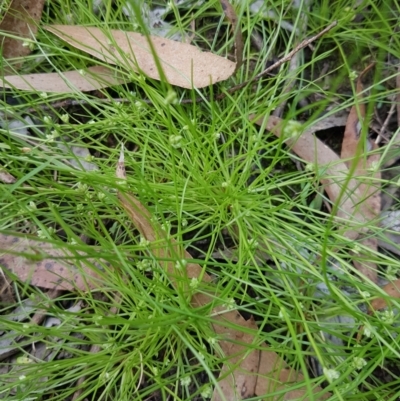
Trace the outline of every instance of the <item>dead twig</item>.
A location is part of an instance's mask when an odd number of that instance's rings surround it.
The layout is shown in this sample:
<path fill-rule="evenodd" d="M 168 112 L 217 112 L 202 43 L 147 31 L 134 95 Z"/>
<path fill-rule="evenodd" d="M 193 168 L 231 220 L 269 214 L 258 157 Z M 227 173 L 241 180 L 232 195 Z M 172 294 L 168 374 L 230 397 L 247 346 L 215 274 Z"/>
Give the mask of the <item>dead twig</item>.
<path fill-rule="evenodd" d="M 220 94 L 216 96 L 215 100 L 220 100 L 224 98 L 229 94 L 231 94 L 243 88 L 251 83 L 256 82 L 267 75 L 267 74 L 276 69 L 286 62 L 290 61 L 295 54 L 304 48 L 308 46 L 322 36 L 337 25 L 337 21 L 334 21 L 329 25 L 317 34 L 310 38 L 304 40 L 285 56 L 267 68 L 263 71 L 247 81 L 246 81 L 231 88 L 225 93 Z"/>

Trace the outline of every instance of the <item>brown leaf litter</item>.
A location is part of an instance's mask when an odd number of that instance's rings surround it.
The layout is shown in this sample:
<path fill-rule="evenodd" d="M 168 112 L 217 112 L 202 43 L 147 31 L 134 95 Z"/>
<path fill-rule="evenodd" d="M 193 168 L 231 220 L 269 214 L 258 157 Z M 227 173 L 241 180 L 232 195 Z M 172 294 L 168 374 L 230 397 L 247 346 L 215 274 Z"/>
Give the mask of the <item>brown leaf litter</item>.
<path fill-rule="evenodd" d="M 0 234 L 0 265 L 16 276 L 23 282 L 36 286 L 48 289 L 74 291 L 78 290 L 85 291 L 98 288 L 103 280 L 101 273 L 101 261 L 96 261 L 89 258 L 82 252 L 78 252 L 74 253 L 53 244 L 32 239 L 4 234 Z"/>
<path fill-rule="evenodd" d="M 361 197 L 354 201 L 365 218 L 366 222 L 377 223 L 381 211 L 380 182 L 381 174 L 378 168 L 380 159 L 380 154 L 376 151 L 378 147 L 372 140 L 363 138 L 362 131 L 366 132 L 363 128 L 367 123 L 365 113 L 365 105 L 362 94 L 363 89 L 362 82 L 362 77 L 374 66 L 371 63 L 360 75 L 357 81 L 355 99 L 355 105 L 351 108 L 346 126 L 342 145 L 341 156 L 349 170 L 349 175 L 358 181 L 358 187 Z M 360 251 L 353 260 L 354 265 L 359 272 L 373 282 L 377 283 L 378 276 L 376 263 L 370 260 L 371 256 Z M 378 240 L 376 236 L 368 235 L 368 228 L 360 228 L 359 243 L 363 244 L 369 250 L 376 253 L 378 250 Z M 376 152 L 367 155 L 371 150 Z M 367 149 L 363 149 L 365 145 Z"/>

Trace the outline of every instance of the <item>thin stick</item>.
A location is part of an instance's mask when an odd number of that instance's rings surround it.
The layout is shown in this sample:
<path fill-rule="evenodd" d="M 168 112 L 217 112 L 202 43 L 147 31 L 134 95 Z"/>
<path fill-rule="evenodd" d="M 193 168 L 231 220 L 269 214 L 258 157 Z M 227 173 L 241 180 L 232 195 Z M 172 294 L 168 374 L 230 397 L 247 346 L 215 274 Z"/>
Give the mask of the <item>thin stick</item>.
<path fill-rule="evenodd" d="M 251 79 L 233 87 L 228 90 L 228 94 L 233 93 L 241 89 L 249 84 L 257 81 L 264 77 L 273 70 L 278 68 L 285 63 L 291 60 L 292 57 L 298 52 L 309 45 L 337 25 L 337 21 L 334 21 L 320 32 L 312 37 L 304 40 L 285 56 L 257 75 Z M 221 94 L 217 95 L 216 99 L 219 100 L 225 97 L 227 94 Z"/>

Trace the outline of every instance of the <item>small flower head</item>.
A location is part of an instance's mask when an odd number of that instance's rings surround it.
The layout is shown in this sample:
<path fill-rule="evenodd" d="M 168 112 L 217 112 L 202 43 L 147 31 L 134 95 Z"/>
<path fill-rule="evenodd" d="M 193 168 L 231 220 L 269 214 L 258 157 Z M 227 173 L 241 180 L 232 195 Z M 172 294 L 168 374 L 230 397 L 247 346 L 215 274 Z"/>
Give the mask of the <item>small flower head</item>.
<path fill-rule="evenodd" d="M 221 188 L 225 188 L 229 187 L 230 183 L 229 181 L 224 181 L 225 182 L 222 182 L 221 186 L 223 187 Z"/>
<path fill-rule="evenodd" d="M 22 357 L 18 357 L 17 359 L 17 363 L 20 364 L 29 364 L 33 362 L 33 360 L 27 357 L 23 356 Z"/>
<path fill-rule="evenodd" d="M 380 163 L 377 161 L 373 161 L 368 169 L 368 171 L 373 173 L 377 171 L 378 171 L 379 167 L 380 167 Z"/>
<path fill-rule="evenodd" d="M 89 189 L 88 188 L 87 184 L 86 184 L 79 182 L 77 184 L 77 190 L 80 192 L 85 192 Z"/>
<path fill-rule="evenodd" d="M 210 345 L 214 345 L 217 344 L 217 339 L 214 337 L 209 337 L 208 340 L 207 340 Z"/>
<path fill-rule="evenodd" d="M 349 73 L 349 78 L 350 80 L 354 80 L 357 79 L 358 75 L 357 71 L 354 70 Z"/>
<path fill-rule="evenodd" d="M 204 398 L 211 398 L 212 394 L 212 390 L 211 386 L 208 385 L 204 387 L 201 392 L 201 396 Z"/>
<path fill-rule="evenodd" d="M 175 91 L 171 90 L 169 91 L 168 91 L 167 95 L 164 100 L 164 104 L 168 105 L 169 104 L 177 104 L 178 100 L 177 97 L 177 93 Z"/>
<path fill-rule="evenodd" d="M 175 264 L 175 268 L 179 270 L 185 268 L 187 264 L 187 261 L 184 259 L 180 259 L 182 260 L 178 260 Z"/>
<path fill-rule="evenodd" d="M 182 386 L 186 387 L 190 385 L 191 381 L 191 378 L 189 376 L 185 376 L 187 377 L 181 378 L 180 382 L 181 386 Z"/>
<path fill-rule="evenodd" d="M 36 202 L 30 201 L 28 205 L 28 210 L 31 211 L 36 211 L 37 209 L 37 207 L 35 203 Z"/>
<path fill-rule="evenodd" d="M 339 372 L 333 369 L 329 369 L 325 367 L 323 368 L 323 372 L 326 378 L 330 383 L 339 378 L 340 376 Z"/>
<path fill-rule="evenodd" d="M 305 167 L 305 171 L 308 172 L 313 172 L 315 169 L 315 164 L 313 163 L 307 163 Z"/>
<path fill-rule="evenodd" d="M 366 322 L 364 326 L 364 329 L 363 333 L 366 337 L 371 338 L 374 336 L 375 328 L 372 326 L 367 322 Z"/>
<path fill-rule="evenodd" d="M 358 357 L 354 357 L 352 362 L 352 366 L 357 370 L 361 370 L 367 363 L 365 359 L 363 358 Z"/>
<path fill-rule="evenodd" d="M 161 225 L 161 229 L 164 231 L 170 232 L 169 231 L 171 227 L 171 223 L 168 221 L 167 221 Z"/>
<path fill-rule="evenodd" d="M 188 223 L 187 219 L 182 219 L 181 224 L 182 227 L 186 227 L 188 224 Z"/>
<path fill-rule="evenodd" d="M 139 245 L 145 247 L 147 247 L 150 243 L 147 239 L 142 236 L 141 235 Z"/>
<path fill-rule="evenodd" d="M 23 41 L 22 45 L 23 47 L 27 47 L 32 51 L 33 51 L 35 47 L 35 43 L 31 41 L 26 40 L 24 41 Z"/>
<path fill-rule="evenodd" d="M 50 116 L 44 116 L 43 118 L 43 122 L 46 124 L 48 124 L 52 123 L 52 120 Z"/>
<path fill-rule="evenodd" d="M 48 96 L 49 95 L 45 92 L 41 92 L 40 95 L 40 96 L 42 99 L 46 99 Z"/>
<path fill-rule="evenodd" d="M 284 128 L 283 133 L 284 137 L 287 138 L 291 138 L 298 137 L 301 132 L 302 125 L 299 122 L 295 121 L 289 121 Z"/>
<path fill-rule="evenodd" d="M 110 376 L 109 372 L 102 372 L 99 377 L 101 382 L 104 383 L 108 381 L 110 377 Z"/>
<path fill-rule="evenodd" d="M 86 76 L 87 72 L 83 69 L 79 69 L 81 70 L 78 70 L 78 73 L 82 76 Z"/>
<path fill-rule="evenodd" d="M 390 265 L 390 266 L 387 267 L 386 272 L 386 276 L 387 280 L 392 281 L 398 280 L 397 279 L 397 275 L 396 277 L 397 272 L 397 268 L 394 268 L 396 267 Z"/>
<path fill-rule="evenodd" d="M 215 140 L 219 140 L 221 137 L 221 133 L 217 132 L 216 134 L 215 132 L 213 136 Z"/>
<path fill-rule="evenodd" d="M 172 147 L 176 148 L 180 148 L 182 145 L 182 141 L 183 137 L 180 135 L 172 135 L 169 137 L 169 141 Z"/>
<path fill-rule="evenodd" d="M 248 241 L 248 242 L 250 249 L 254 249 L 253 250 L 258 248 L 259 246 L 259 242 L 255 239 L 253 238 Z"/>
<path fill-rule="evenodd" d="M 360 246 L 361 245 L 355 244 L 353 247 L 352 251 L 355 255 L 359 255 L 362 249 Z"/>
<path fill-rule="evenodd" d="M 190 284 L 189 284 L 192 289 L 196 289 L 198 287 L 199 283 L 199 282 L 198 278 L 194 277 L 193 277 L 190 282 Z"/>
<path fill-rule="evenodd" d="M 236 308 L 236 303 L 234 299 L 233 298 L 229 298 L 224 305 L 224 308 L 225 306 L 227 310 L 232 310 Z"/>
<path fill-rule="evenodd" d="M 142 261 L 137 262 L 137 268 L 142 271 L 149 272 L 147 271 L 151 271 L 152 266 L 152 262 L 151 261 L 147 259 L 140 260 Z"/>
<path fill-rule="evenodd" d="M 381 313 L 380 320 L 390 325 L 394 323 L 395 318 L 395 314 L 394 314 L 393 310 L 386 310 Z"/>
<path fill-rule="evenodd" d="M 62 115 L 61 114 L 60 118 L 62 122 L 67 123 L 69 122 L 69 114 L 66 113 Z"/>

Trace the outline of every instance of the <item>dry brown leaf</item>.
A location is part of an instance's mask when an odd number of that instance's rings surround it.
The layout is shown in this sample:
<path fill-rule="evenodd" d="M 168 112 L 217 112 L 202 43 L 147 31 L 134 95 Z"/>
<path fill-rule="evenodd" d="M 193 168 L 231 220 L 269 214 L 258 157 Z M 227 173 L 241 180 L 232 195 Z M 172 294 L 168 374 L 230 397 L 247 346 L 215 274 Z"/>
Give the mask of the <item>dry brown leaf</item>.
<path fill-rule="evenodd" d="M 16 182 L 16 178 L 6 171 L 1 168 L 0 169 L 0 182 L 7 184 L 15 183 Z"/>
<path fill-rule="evenodd" d="M 358 203 L 362 197 L 358 182 L 352 178 L 349 179 L 349 172 L 347 166 L 341 161 L 336 153 L 313 135 L 314 128 L 312 127 L 303 132 L 298 138 L 288 137 L 285 142 L 296 154 L 309 163 L 313 163 L 324 173 L 320 175 L 320 180 L 330 199 L 334 203 L 340 200 L 336 215 L 339 219 L 339 223 L 346 229 L 343 235 L 350 239 L 354 240 L 358 238 L 360 231 L 359 227 L 363 227 L 368 221 L 363 211 Z M 265 128 L 280 138 L 283 134 L 283 130 L 286 124 L 291 123 L 298 124 L 295 122 L 287 122 L 277 117 L 269 116 L 266 122 Z M 262 127 L 265 118 L 261 118 L 255 122 Z M 250 116 L 251 120 L 255 116 Z M 345 191 L 343 195 L 341 191 Z"/>
<path fill-rule="evenodd" d="M 381 156 L 377 153 L 367 156 L 363 149 L 364 141 L 360 141 L 361 132 L 365 117 L 365 105 L 362 98 L 362 78 L 365 74 L 373 65 L 373 64 L 365 69 L 360 75 L 357 81 L 356 94 L 356 104 L 351 108 L 346 125 L 343 142 L 342 141 L 341 157 L 349 169 L 354 179 L 359 181 L 358 189 L 360 193 L 360 197 L 358 200 L 359 207 L 367 222 L 372 222 L 377 221 L 381 210 L 381 200 L 379 186 L 379 181 L 381 177 L 380 171 L 375 168 L 376 173 L 369 173 L 370 168 L 378 165 Z M 370 280 L 376 283 L 378 278 L 376 263 L 370 260 L 368 255 L 362 254 L 353 260 L 354 265 L 359 272 Z M 359 243 L 363 244 L 367 249 L 377 252 L 378 246 L 378 239 L 374 236 L 364 237 L 366 229 L 362 229 Z M 372 141 L 368 139 L 367 144 L 371 150 L 377 150 L 377 145 Z"/>
<path fill-rule="evenodd" d="M 213 324 L 213 329 L 218 336 L 225 339 L 220 341 L 219 345 L 226 355 L 230 356 L 229 361 L 225 363 L 221 371 L 219 385 L 225 398 L 221 398 L 217 387 L 214 391 L 212 401 L 234 400 L 239 400 L 248 398 L 254 395 L 261 351 L 255 350 L 248 351 L 249 347 L 254 342 L 255 338 L 254 334 L 243 332 L 249 330 L 257 333 L 257 327 L 253 319 L 247 321 L 236 311 L 224 313 L 221 307 L 213 309 L 213 313 L 223 312 L 220 317 L 221 322 Z M 237 329 L 223 325 L 224 320 L 227 324 L 235 322 L 238 327 Z M 270 352 L 278 358 L 277 354 Z"/>
<path fill-rule="evenodd" d="M 76 252 L 82 259 L 81 263 L 78 262 L 76 254 L 56 247 L 49 243 L 39 241 L 10 235 L 0 234 L 0 266 L 6 269 L 18 277 L 21 281 L 32 285 L 54 290 L 65 290 L 74 291 L 78 289 L 83 291 L 98 288 L 102 282 L 101 276 L 88 266 L 94 266 L 101 271 L 101 267 L 93 261 L 89 259 L 81 252 Z"/>
<path fill-rule="evenodd" d="M 110 30 L 106 33 L 97 28 L 61 25 L 53 25 L 45 28 L 71 45 L 111 64 L 116 64 L 129 70 L 140 71 L 151 78 L 161 80 L 159 72 L 147 36 L 134 32 L 125 32 L 118 30 Z M 158 61 L 161 65 L 166 78 L 170 84 L 186 88 L 201 88 L 227 79 L 234 73 L 236 64 L 224 58 L 208 52 L 203 52 L 196 47 L 186 43 L 176 42 L 162 37 L 150 36 L 151 42 L 157 55 Z"/>
<path fill-rule="evenodd" d="M 236 65 L 235 72 L 239 69 L 242 64 L 243 51 L 244 47 L 242 34 L 237 15 L 233 7 L 228 0 L 220 0 L 221 5 L 226 16 L 232 26 L 232 32 L 235 37 L 235 59 Z"/>
<path fill-rule="evenodd" d="M 389 283 L 382 288 L 382 290 L 386 292 L 389 296 L 390 297 L 394 299 L 400 299 L 400 279 L 398 279 L 393 282 Z M 388 306 L 387 304 L 387 300 L 386 300 L 382 298 L 374 299 L 371 303 L 371 310 L 379 310 L 384 308 Z"/>
<path fill-rule="evenodd" d="M 257 326 L 253 320 L 245 321 L 238 311 L 234 310 L 228 311 L 223 306 L 216 306 L 211 312 L 213 317 L 212 326 L 214 331 L 221 339 L 219 343 L 227 360 L 220 375 L 228 374 L 227 378 L 221 380 L 222 390 L 226 400 L 235 401 L 256 394 L 256 386 L 259 381 L 267 384 L 269 380 L 284 385 L 279 378 L 284 377 L 288 369 L 283 361 L 276 353 L 265 349 L 261 351 L 255 350 L 248 351 L 250 345 L 256 343 Z M 177 269 L 174 260 L 191 260 L 192 256 L 178 245 L 175 240 L 168 238 L 157 221 L 151 218 L 150 212 L 132 195 L 119 191 L 118 196 L 122 205 L 143 237 L 150 242 L 149 249 L 157 259 L 161 266 L 167 273 L 174 287 L 187 295 L 192 292 L 187 283 L 187 278 L 195 278 L 207 285 L 213 279 L 197 264 L 188 262 L 185 268 Z M 204 292 L 193 294 L 191 301 L 192 307 L 200 307 L 210 304 L 218 295 L 210 285 L 208 294 Z M 264 367 L 270 362 L 275 366 L 284 366 L 284 371 L 270 369 L 267 376 L 257 376 L 260 359 L 264 361 Z M 117 167 L 116 176 L 121 179 L 126 179 L 123 151 L 121 149 L 121 154 Z M 213 401 L 219 400 L 219 392 L 216 388 L 213 397 Z M 295 377 L 295 370 L 291 375 Z M 254 331 L 250 333 L 245 331 Z"/>
<path fill-rule="evenodd" d="M 13 288 L 11 280 L 7 277 L 6 277 L 0 266 L 0 306 L 11 305 L 15 303 L 15 296 L 14 288 Z M 1 336 L 1 331 L 0 334 Z"/>
<path fill-rule="evenodd" d="M 40 21 L 45 0 L 13 0 L 0 24 L 0 37 L 2 48 L 2 55 L 5 59 L 22 58 L 30 54 L 31 50 L 29 46 L 24 46 L 24 40 L 29 39 L 34 39 L 37 31 L 38 22 Z M 22 61 L 18 61 L 18 63 L 13 65 L 13 69 L 18 69 L 22 65 Z M 12 34 L 20 39 L 12 38 L 5 36 L 2 33 Z M 8 74 L 11 69 L 6 69 L 2 74 Z"/>
<path fill-rule="evenodd" d="M 283 360 L 274 357 L 273 355 L 265 353 L 261 353 L 259 373 L 255 394 L 258 396 L 264 396 L 263 401 L 282 401 L 297 400 L 297 399 L 305 401 L 311 400 L 316 401 L 322 401 L 328 399 L 331 394 L 329 393 L 320 394 L 322 390 L 320 386 L 314 386 L 312 390 L 314 395 L 312 398 L 308 398 L 306 387 L 293 390 L 288 390 L 297 383 L 306 381 L 305 380 L 304 376 L 300 373 L 293 369 L 289 368 Z M 277 392 L 281 392 L 281 394 L 273 396 L 272 395 L 265 397 L 265 396 Z"/>
<path fill-rule="evenodd" d="M 90 91 L 120 84 L 127 81 L 120 76 L 117 76 L 116 72 L 110 68 L 101 66 L 90 67 L 83 71 L 69 71 L 61 73 L 44 73 L 6 76 L 3 78 L 0 77 L 1 86 L 8 88 L 15 88 L 23 90 L 27 90 L 60 93 L 72 93 L 78 91 Z"/>
<path fill-rule="evenodd" d="M 374 219 L 375 211 L 380 204 L 379 193 L 373 184 L 377 173 L 371 174 L 365 168 L 364 177 L 371 177 L 372 184 L 365 184 L 358 182 L 356 177 L 349 178 L 350 173 L 347 167 L 332 150 L 313 135 L 314 127 L 303 132 L 298 138 L 288 137 L 285 143 L 298 155 L 303 159 L 318 166 L 319 171 L 326 169 L 320 180 L 333 204 L 339 201 L 336 216 L 340 218 L 339 222 L 345 229 L 343 235 L 350 239 L 354 240 L 364 235 L 366 226 Z M 285 122 L 278 117 L 270 116 L 266 123 L 266 128 L 280 138 L 285 125 L 294 122 Z M 358 266 L 360 272 L 374 282 L 376 282 L 376 267 L 365 257 L 362 263 L 359 259 Z M 361 238 L 361 242 L 370 247 L 377 246 L 375 238 Z M 265 120 L 261 118 L 256 123 L 261 126 Z M 372 155 L 372 160 L 376 160 L 377 155 Z"/>
<path fill-rule="evenodd" d="M 45 296 L 47 300 L 43 299 L 43 296 L 36 296 L 31 299 L 19 300 L 20 306 L 16 308 L 14 316 L 19 316 L 18 321 L 22 321 L 29 320 L 30 325 L 35 326 L 41 324 L 48 314 L 47 314 L 45 309 L 50 307 L 48 300 L 55 299 L 61 295 L 61 291 L 57 290 L 50 290 L 46 292 Z M 31 336 L 29 341 L 23 343 L 24 336 L 19 334 L 20 333 L 14 331 L 5 336 L 0 339 L 0 362 L 20 351 L 22 347 L 31 343 L 33 338 Z M 29 319 L 29 317 L 34 311 L 34 315 Z M 41 308 L 37 307 L 40 303 Z"/>

